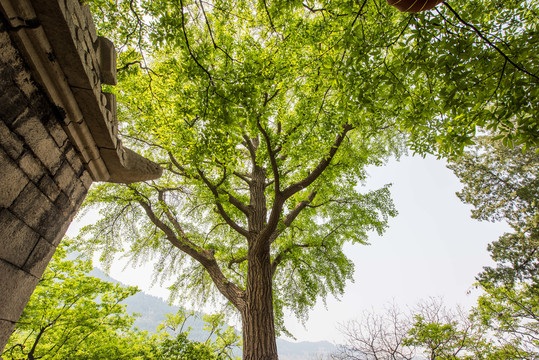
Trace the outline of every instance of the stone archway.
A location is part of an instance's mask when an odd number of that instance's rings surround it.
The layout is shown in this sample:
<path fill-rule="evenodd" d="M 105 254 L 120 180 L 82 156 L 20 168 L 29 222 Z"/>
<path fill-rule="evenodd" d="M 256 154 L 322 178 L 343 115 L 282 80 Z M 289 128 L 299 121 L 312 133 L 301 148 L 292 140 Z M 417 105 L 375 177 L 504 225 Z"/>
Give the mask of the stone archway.
<path fill-rule="evenodd" d="M 30 296 L 83 200 L 93 181 L 128 183 L 158 178 L 162 172 L 160 166 L 123 147 L 118 135 L 116 116 L 116 103 L 114 95 L 101 92 L 101 84 L 116 85 L 116 52 L 110 40 L 97 36 L 88 6 L 81 6 L 77 0 L 0 0 L 0 349 L 3 349 Z"/>

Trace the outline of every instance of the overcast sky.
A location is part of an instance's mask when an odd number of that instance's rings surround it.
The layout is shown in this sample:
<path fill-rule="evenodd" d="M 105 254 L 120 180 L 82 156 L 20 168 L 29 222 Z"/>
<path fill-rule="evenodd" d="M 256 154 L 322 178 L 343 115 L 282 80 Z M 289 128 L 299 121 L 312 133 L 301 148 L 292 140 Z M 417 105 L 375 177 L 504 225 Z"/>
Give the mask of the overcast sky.
<path fill-rule="evenodd" d="M 349 283 L 341 300 L 328 297 L 326 308 L 321 301 L 311 312 L 309 320 L 304 326 L 291 317 L 287 320 L 286 325 L 299 341 L 315 341 L 326 340 L 337 343 L 342 342 L 342 337 L 337 328 L 338 324 L 360 317 L 361 313 L 372 309 L 380 311 L 391 302 L 401 307 L 412 306 L 422 299 L 433 297 L 442 297 L 448 305 L 472 306 L 477 293 L 472 290 L 475 275 L 486 265 L 492 263 L 485 247 L 508 229 L 505 224 L 481 222 L 470 218 L 470 207 L 462 203 L 455 194 L 461 187 L 459 181 L 445 165 L 445 161 L 432 158 L 405 157 L 398 161 L 391 161 L 385 166 L 371 169 L 367 187 L 373 189 L 392 182 L 391 192 L 399 215 L 391 220 L 389 228 L 382 237 L 372 234 L 369 246 L 355 245 L 346 247 L 347 254 L 356 264 L 355 283 Z M 165 298 L 169 297 L 167 290 L 155 285 L 151 287 L 151 267 L 123 270 L 123 266 L 119 264 L 110 271 L 112 277 L 128 285 L 135 285 L 147 293 Z M 79 227 L 74 223 L 67 234 L 74 235 Z"/>

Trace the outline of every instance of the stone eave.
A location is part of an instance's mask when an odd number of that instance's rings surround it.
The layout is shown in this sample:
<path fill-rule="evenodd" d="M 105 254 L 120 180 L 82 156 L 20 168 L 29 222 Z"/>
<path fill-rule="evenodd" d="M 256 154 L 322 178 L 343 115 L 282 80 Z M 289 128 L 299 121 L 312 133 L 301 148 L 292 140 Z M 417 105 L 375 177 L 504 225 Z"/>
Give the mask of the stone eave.
<path fill-rule="evenodd" d="M 157 164 L 124 147 L 118 137 L 118 130 L 116 116 L 116 100 L 114 95 L 102 92 L 102 84 L 116 85 L 116 54 L 113 44 L 108 39 L 97 36 L 88 6 L 81 6 L 77 0 L 0 0 L 0 9 L 8 20 L 9 31 L 26 61 L 30 66 L 35 79 L 43 88 L 52 102 L 64 116 L 63 127 L 79 152 L 82 160 L 94 181 L 129 183 L 155 179 L 161 176 L 162 168 Z"/>

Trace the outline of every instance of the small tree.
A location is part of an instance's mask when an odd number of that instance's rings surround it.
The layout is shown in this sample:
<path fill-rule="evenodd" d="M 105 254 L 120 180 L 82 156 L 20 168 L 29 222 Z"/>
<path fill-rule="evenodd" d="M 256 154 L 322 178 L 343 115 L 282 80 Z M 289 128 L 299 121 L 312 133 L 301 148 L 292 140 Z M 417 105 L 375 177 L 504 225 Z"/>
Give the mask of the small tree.
<path fill-rule="evenodd" d="M 118 343 L 117 339 L 131 328 L 134 318 L 126 313 L 121 301 L 137 292 L 135 287 L 122 287 L 117 284 L 112 284 L 87 275 L 92 269 L 92 262 L 79 260 L 66 260 L 68 241 L 64 240 L 63 245 L 59 246 L 55 254 L 26 307 L 2 355 L 4 358 L 17 359 L 25 358 L 30 360 L 42 358 L 57 359 L 74 359 L 88 351 L 97 341 L 102 349 L 112 349 Z M 136 352 L 137 346 L 132 349 L 121 347 L 127 353 Z M 109 348 L 106 344 L 115 344 Z"/>
<path fill-rule="evenodd" d="M 208 333 L 208 339 L 202 343 L 195 342 L 188 339 L 189 329 L 175 326 L 191 315 L 180 310 L 174 315 L 170 315 L 158 329 L 158 333 L 153 335 L 131 328 L 135 318 L 127 314 L 121 302 L 138 291 L 135 287 L 128 287 L 110 283 L 88 275 L 92 268 L 92 262 L 78 259 L 71 260 L 67 258 L 71 249 L 69 240 L 64 240 L 57 250 L 54 256 L 26 307 L 2 355 L 5 360 L 30 360 L 41 359 L 60 360 L 69 359 L 73 360 L 166 359 L 191 359 L 218 360 L 233 359 L 232 351 L 238 347 L 239 337 L 232 328 L 225 326 L 222 315 L 205 316 L 205 329 Z M 167 330 L 175 330 L 172 338 Z"/>

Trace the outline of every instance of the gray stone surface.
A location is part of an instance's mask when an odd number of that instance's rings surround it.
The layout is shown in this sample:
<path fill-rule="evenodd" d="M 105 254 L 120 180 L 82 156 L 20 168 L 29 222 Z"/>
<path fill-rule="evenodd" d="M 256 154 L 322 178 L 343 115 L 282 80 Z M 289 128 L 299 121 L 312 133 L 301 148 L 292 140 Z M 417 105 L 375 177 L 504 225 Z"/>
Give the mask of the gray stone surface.
<path fill-rule="evenodd" d="M 14 124 L 15 130 L 24 140 L 33 152 L 52 174 L 55 174 L 61 164 L 62 158 L 62 154 L 55 142 L 39 119 L 36 117 L 21 117 Z"/>
<path fill-rule="evenodd" d="M 2 249 L 2 258 L 8 262 L 19 267 L 23 266 L 27 259 L 31 249 L 35 246 L 40 236 L 33 230 L 22 222 L 7 209 L 0 209 L 0 227 L 1 231 L 0 242 L 0 249 Z"/>
<path fill-rule="evenodd" d="M 116 58 L 114 46 L 110 41 L 98 37 L 87 5 L 81 6 L 78 0 L 0 0 L 0 350 L 4 347 L 26 303 L 87 193 L 93 181 L 111 181 L 125 183 L 154 179 L 161 175 L 162 170 L 158 165 L 123 147 L 118 135 L 116 116 L 116 100 L 113 94 L 102 94 L 101 85 L 116 83 Z"/>
<path fill-rule="evenodd" d="M 2 144 L 3 148 L 8 155 L 13 159 L 17 159 L 23 151 L 23 147 L 24 143 L 14 134 L 10 130 L 5 124 L 4 122 L 0 122 L 0 137 L 2 140 Z"/>
<path fill-rule="evenodd" d="M 36 184 L 45 172 L 45 170 L 41 163 L 37 161 L 34 154 L 29 150 L 22 154 L 19 160 L 19 165 L 20 169 L 24 171 L 27 176 Z"/>
<path fill-rule="evenodd" d="M 0 148 L 0 207 L 5 208 L 10 206 L 28 182 L 28 180 L 24 174 L 7 154 Z"/>
<path fill-rule="evenodd" d="M 39 277 L 42 275 L 51 259 L 54 254 L 56 247 L 41 237 L 33 249 L 25 263 L 22 267 L 23 270 L 33 275 L 34 276 Z"/>
<path fill-rule="evenodd" d="M 0 284 L 0 307 L 0 319 L 17 322 L 29 298 L 40 277 L 36 277 L 5 261 L 0 258 L 0 273 L 5 278 L 11 281 L 1 281 Z"/>

